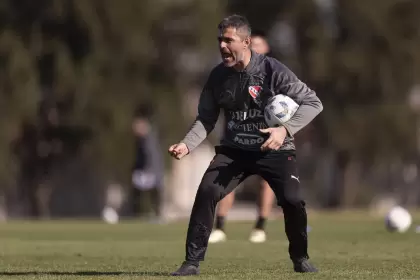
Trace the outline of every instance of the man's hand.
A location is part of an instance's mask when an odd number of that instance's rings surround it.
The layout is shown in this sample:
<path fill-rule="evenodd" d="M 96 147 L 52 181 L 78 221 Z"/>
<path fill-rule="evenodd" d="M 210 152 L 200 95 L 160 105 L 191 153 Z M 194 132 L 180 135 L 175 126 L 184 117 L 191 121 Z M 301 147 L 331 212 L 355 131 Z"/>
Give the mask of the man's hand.
<path fill-rule="evenodd" d="M 259 130 L 263 133 L 267 133 L 271 136 L 265 141 L 261 147 L 262 152 L 263 151 L 274 150 L 278 150 L 282 145 L 286 136 L 287 136 L 287 131 L 284 126 L 280 127 L 263 129 Z"/>
<path fill-rule="evenodd" d="M 168 151 L 171 156 L 179 160 L 189 153 L 189 150 L 185 143 L 180 143 L 170 146 L 170 147 Z"/>

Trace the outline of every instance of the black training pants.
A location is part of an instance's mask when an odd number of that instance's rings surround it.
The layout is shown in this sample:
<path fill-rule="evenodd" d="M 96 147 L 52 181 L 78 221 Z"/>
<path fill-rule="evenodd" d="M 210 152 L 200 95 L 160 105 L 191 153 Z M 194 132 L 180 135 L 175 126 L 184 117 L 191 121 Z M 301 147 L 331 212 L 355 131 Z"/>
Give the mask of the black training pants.
<path fill-rule="evenodd" d="M 216 206 L 219 201 L 236 188 L 238 184 L 251 175 L 259 175 L 268 182 L 277 197 L 278 205 L 282 207 L 284 215 L 286 234 L 289 240 L 289 256 L 294 261 L 309 258 L 307 254 L 307 218 L 305 204 L 300 195 L 300 185 L 297 172 L 296 160 L 294 151 L 289 151 L 274 153 L 250 152 L 219 146 L 216 150 L 216 154 L 204 175 L 197 192 L 189 223 L 186 245 L 186 260 L 194 262 L 203 261 L 207 248 L 209 236 L 212 230 Z"/>

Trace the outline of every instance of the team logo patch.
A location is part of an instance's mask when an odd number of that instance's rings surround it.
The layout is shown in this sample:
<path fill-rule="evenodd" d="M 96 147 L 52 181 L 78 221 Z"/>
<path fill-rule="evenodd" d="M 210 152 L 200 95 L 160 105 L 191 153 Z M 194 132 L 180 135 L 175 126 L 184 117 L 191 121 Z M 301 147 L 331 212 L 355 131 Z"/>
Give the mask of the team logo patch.
<path fill-rule="evenodd" d="M 248 91 L 249 89 L 249 94 L 250 94 L 252 98 L 256 99 L 259 95 L 262 89 L 262 87 L 260 86 L 249 86 Z"/>

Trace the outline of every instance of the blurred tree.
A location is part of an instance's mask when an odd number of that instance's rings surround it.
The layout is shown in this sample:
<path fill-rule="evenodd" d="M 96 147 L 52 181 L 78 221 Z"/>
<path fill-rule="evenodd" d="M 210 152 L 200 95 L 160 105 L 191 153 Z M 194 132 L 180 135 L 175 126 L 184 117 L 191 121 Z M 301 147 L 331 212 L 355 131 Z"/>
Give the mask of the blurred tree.
<path fill-rule="evenodd" d="M 78 18 L 84 19 L 90 32 L 91 51 L 75 74 L 74 90 L 78 104 L 80 121 L 88 119 L 88 124 L 94 131 L 95 139 L 91 147 L 95 152 L 95 157 L 110 177 L 115 176 L 120 180 L 127 178 L 133 156 L 133 138 L 130 130 L 134 107 L 141 101 L 152 101 L 158 108 L 158 124 L 162 131 L 165 145 L 178 140 L 183 123 L 178 117 L 180 113 L 180 103 L 190 81 L 182 82 L 186 75 L 188 64 L 200 64 L 199 60 L 188 61 L 188 53 L 199 53 L 204 58 L 209 51 L 208 44 L 214 40 L 215 21 L 220 17 L 216 16 L 220 6 L 217 1 L 208 2 L 204 1 L 140 1 L 133 0 L 120 3 L 111 0 L 107 1 L 78 1 L 75 8 L 79 14 Z"/>
<path fill-rule="evenodd" d="M 378 160 L 392 163 L 412 155 L 416 148 L 413 133 L 415 119 L 408 106 L 407 100 L 410 88 L 418 82 L 416 73 L 419 65 L 419 22 L 420 10 L 418 1 L 408 1 L 390 0 L 381 2 L 371 1 L 337 1 L 335 8 L 337 36 L 332 38 L 321 28 L 322 19 L 310 14 L 310 9 L 296 15 L 300 45 L 299 52 L 302 58 L 302 67 L 308 80 L 315 85 L 325 105 L 325 109 L 318 122 L 322 124 L 319 136 L 324 147 L 335 154 L 336 179 L 331 187 L 330 192 L 336 192 L 338 196 L 335 203 L 355 203 L 356 196 L 349 197 L 345 195 L 356 192 L 363 193 L 360 179 L 364 166 L 370 166 Z M 299 32 L 299 30 L 312 30 L 312 32 Z"/>
<path fill-rule="evenodd" d="M 29 51 L 25 47 L 18 34 L 12 30 L 4 30 L 0 32 L 0 128 L 0 186 L 1 192 L 6 191 L 5 188 L 15 185 L 15 180 L 19 167 L 14 154 L 15 150 L 14 146 L 21 132 L 22 124 L 27 122 L 36 115 L 37 109 L 37 103 L 40 98 L 40 90 L 37 81 L 36 66 Z M 26 154 L 22 156 L 30 157 L 30 155 Z"/>
<path fill-rule="evenodd" d="M 181 109 L 190 88 L 207 75 L 209 67 L 218 63 L 213 55 L 217 53 L 216 26 L 225 13 L 241 13 L 248 17 L 255 29 L 263 29 L 274 38 L 273 54 L 281 59 L 318 92 L 325 106 L 309 136 L 317 149 L 318 158 L 330 158 L 330 168 L 333 178 L 329 187 L 337 193 L 326 204 L 356 203 L 360 192 L 353 186 L 358 185 L 365 172 L 378 161 L 391 163 L 418 160 L 415 126 L 420 126 L 420 114 L 411 110 L 408 104 L 408 93 L 419 81 L 420 65 L 419 40 L 420 2 L 415 0 L 354 1 L 334 0 L 272 1 L 235 0 L 227 1 L 178 1 L 48 0 L 9 0 L 0 2 L 0 95 L 1 123 L 0 142 L 0 185 L 12 185 L 20 166 L 29 169 L 46 159 L 39 154 L 47 150 L 51 168 L 75 158 L 89 164 L 105 180 L 124 182 L 129 181 L 134 145 L 130 127 L 134 109 L 142 101 L 154 101 L 158 111 L 156 122 L 160 129 L 165 151 L 167 145 L 183 136 L 187 124 L 183 119 Z M 48 107 L 59 115 L 59 127 L 51 125 L 48 112 L 43 109 Z M 62 152 L 52 157 L 58 142 Z"/>
<path fill-rule="evenodd" d="M 134 157 L 134 138 L 131 131 L 131 123 L 135 106 L 144 101 L 151 101 L 157 105 L 158 113 L 157 124 L 161 130 L 165 145 L 178 140 L 185 124 L 179 117 L 183 94 L 199 74 L 190 71 L 201 64 L 200 57 L 207 57 L 211 44 L 215 44 L 216 25 L 223 7 L 220 1 L 141 1 L 130 0 L 121 2 L 109 0 L 45 0 L 36 2 L 25 0 L 11 0 L 0 3 L 2 37 L 0 43 L 4 75 L 1 82 L 3 98 L 1 105 L 5 124 L 0 143 L 0 163 L 8 168 L 11 140 L 20 133 L 15 131 L 26 118 L 38 137 L 42 138 L 46 132 L 36 116 L 41 104 L 55 104 L 60 120 L 60 140 L 68 157 L 65 161 L 75 158 L 90 161 L 93 169 L 106 181 L 117 181 L 123 183 L 130 181 L 131 164 Z M 5 177 L 13 178 L 6 168 L 0 168 Z M 34 165 L 38 159 L 35 154 Z"/>
<path fill-rule="evenodd" d="M 371 167 L 378 161 L 392 163 L 411 159 L 416 152 L 416 120 L 415 113 L 408 107 L 408 93 L 413 86 L 419 83 L 420 49 L 419 35 L 420 2 L 413 0 L 359 1 L 321 0 L 284 1 L 280 4 L 275 1 L 236 1 L 232 0 L 229 7 L 231 12 L 242 12 L 249 18 L 254 27 L 273 30 L 282 33 L 289 29 L 275 29 L 282 22 L 293 29 L 295 42 L 277 42 L 283 38 L 290 39 L 283 34 L 272 34 L 273 42 L 297 47 L 292 53 L 283 53 L 273 44 L 273 55 L 284 61 L 317 92 L 324 104 L 324 112 L 316 119 L 313 142 L 320 148 L 318 157 L 332 160 L 328 168 L 333 179 L 325 178 L 325 183 L 330 182 L 324 192 L 332 195 L 325 203 L 332 206 L 338 206 L 345 202 L 351 204 L 356 203 L 357 195 L 364 186 L 360 181 L 365 169 Z M 385 180 L 388 184 L 392 184 L 390 180 Z"/>

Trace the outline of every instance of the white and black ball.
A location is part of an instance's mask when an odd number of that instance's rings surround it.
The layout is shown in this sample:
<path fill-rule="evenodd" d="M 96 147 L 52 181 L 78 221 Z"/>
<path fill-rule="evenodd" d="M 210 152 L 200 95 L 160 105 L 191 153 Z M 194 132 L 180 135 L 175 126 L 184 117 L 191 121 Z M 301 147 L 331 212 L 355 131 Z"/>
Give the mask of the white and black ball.
<path fill-rule="evenodd" d="M 295 113 L 299 107 L 299 106 L 294 100 L 289 97 L 285 95 L 275 95 L 269 99 L 265 107 L 264 112 L 265 121 L 269 127 L 277 127 L 281 126 L 285 123 L 290 120 L 290 119 Z"/>

